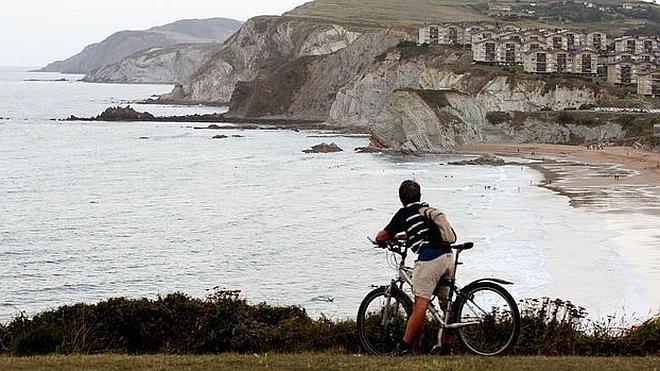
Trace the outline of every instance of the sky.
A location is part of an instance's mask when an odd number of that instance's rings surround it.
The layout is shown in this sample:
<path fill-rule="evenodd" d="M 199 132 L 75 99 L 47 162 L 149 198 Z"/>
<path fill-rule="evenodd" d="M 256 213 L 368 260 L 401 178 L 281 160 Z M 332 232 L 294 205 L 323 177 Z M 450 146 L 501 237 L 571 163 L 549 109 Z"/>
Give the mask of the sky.
<path fill-rule="evenodd" d="M 26 66 L 33 67 L 42 66 L 53 61 L 67 58 L 79 52 L 87 45 L 101 41 L 115 32 L 123 30 L 141 30 L 183 19 L 222 17 L 243 20 L 259 15 L 279 15 L 309 0 L 110 0 L 106 1 L 92 0 L 2 0 L 0 4 L 0 66 Z"/>

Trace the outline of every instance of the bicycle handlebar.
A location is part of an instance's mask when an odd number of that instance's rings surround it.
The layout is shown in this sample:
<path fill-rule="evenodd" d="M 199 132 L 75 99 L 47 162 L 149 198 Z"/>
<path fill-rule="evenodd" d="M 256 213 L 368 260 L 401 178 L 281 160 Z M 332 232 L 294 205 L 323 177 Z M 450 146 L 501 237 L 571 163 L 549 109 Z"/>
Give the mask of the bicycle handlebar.
<path fill-rule="evenodd" d="M 407 245 L 406 247 L 405 241 L 401 241 L 396 239 L 391 239 L 383 241 L 376 241 L 367 236 L 368 239 L 374 246 L 376 248 L 386 249 L 397 254 L 402 255 L 406 254 L 407 250 Z"/>

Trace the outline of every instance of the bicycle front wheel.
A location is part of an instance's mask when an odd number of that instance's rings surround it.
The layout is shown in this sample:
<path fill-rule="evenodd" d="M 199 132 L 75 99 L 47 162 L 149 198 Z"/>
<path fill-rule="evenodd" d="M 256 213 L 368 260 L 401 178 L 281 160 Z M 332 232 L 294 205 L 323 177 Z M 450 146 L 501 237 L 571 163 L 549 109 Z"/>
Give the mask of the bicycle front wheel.
<path fill-rule="evenodd" d="M 452 310 L 452 323 L 465 325 L 456 330 L 457 338 L 467 351 L 477 355 L 488 356 L 504 355 L 510 351 L 516 344 L 520 331 L 520 314 L 514 299 L 503 287 L 492 282 L 479 282 L 469 285 L 463 289 L 457 299 Z"/>
<path fill-rule="evenodd" d="M 371 355 L 386 355 L 394 350 L 398 342 L 402 341 L 406 328 L 408 319 L 412 311 L 412 301 L 406 294 L 397 288 L 391 288 L 388 286 L 378 288 L 369 293 L 362 302 L 358 311 L 357 322 L 358 336 L 364 350 Z"/>

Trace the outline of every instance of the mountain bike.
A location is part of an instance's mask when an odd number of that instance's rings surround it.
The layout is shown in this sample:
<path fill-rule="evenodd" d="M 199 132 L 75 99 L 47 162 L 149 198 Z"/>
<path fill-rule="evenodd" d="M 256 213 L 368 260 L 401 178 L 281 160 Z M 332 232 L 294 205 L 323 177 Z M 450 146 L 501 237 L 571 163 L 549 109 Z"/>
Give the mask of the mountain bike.
<path fill-rule="evenodd" d="M 462 264 L 459 260 L 460 253 L 473 248 L 474 244 L 470 242 L 451 247 L 455 250 L 454 273 L 450 279 L 442 280 L 437 285 L 429 307 L 430 315 L 439 326 L 435 350 L 440 347 L 444 331 L 451 331 L 465 350 L 476 355 L 487 356 L 504 355 L 514 347 L 520 333 L 520 315 L 515 300 L 502 285 L 511 285 L 511 282 L 495 278 L 486 278 L 477 280 L 461 288 L 456 285 L 456 267 Z M 408 320 L 413 308 L 412 294 L 405 293 L 404 284 L 412 288 L 412 268 L 405 265 L 409 247 L 407 242 L 395 240 L 378 243 L 371 241 L 375 246 L 385 249 L 392 265 L 397 267 L 398 273 L 389 285 L 377 287 L 366 296 L 359 307 L 357 319 L 358 336 L 365 351 L 372 355 L 388 355 L 403 338 Z M 449 287 L 449 296 L 443 298 L 441 292 L 447 292 L 446 287 Z M 437 300 L 438 308 L 433 302 Z"/>

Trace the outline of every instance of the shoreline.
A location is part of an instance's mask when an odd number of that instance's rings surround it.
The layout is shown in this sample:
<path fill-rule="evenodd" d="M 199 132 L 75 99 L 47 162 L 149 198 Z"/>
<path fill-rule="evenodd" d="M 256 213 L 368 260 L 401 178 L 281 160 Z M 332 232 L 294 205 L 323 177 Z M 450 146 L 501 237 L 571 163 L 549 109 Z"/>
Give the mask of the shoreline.
<path fill-rule="evenodd" d="M 591 150 L 582 146 L 546 144 L 478 144 L 476 145 L 456 147 L 456 153 L 468 155 L 472 154 L 476 155 L 490 153 L 509 157 L 514 156 L 545 161 L 550 156 L 552 160 L 568 162 L 573 161 L 585 164 L 597 164 L 601 165 L 614 164 L 634 170 L 637 174 L 627 174 L 624 170 L 621 179 L 607 177 L 601 177 L 579 180 L 570 185 L 589 186 L 596 186 L 618 184 L 627 184 L 650 183 L 660 184 L 660 153 L 647 152 L 628 147 L 606 147 L 601 150 Z"/>
<path fill-rule="evenodd" d="M 535 144 L 481 144 L 473 146 L 457 148 L 457 153 L 466 154 L 494 153 L 499 156 L 524 158 L 533 161 L 529 163 L 514 162 L 510 163 L 540 172 L 544 179 L 538 185 L 568 198 L 570 206 L 598 216 L 601 225 L 600 234 L 614 234 L 607 252 L 616 254 L 639 279 L 639 289 L 643 299 L 651 310 L 660 310 L 660 293 L 657 288 L 660 283 L 660 270 L 655 262 L 659 255 L 656 247 L 660 245 L 660 233 L 657 227 L 660 223 L 660 154 L 645 152 L 626 147 L 610 147 L 599 150 L 592 150 L 578 146 Z M 566 263 L 548 255 L 550 266 L 559 265 L 550 270 L 562 271 L 558 267 Z M 561 245 L 561 238 L 555 242 Z"/>

